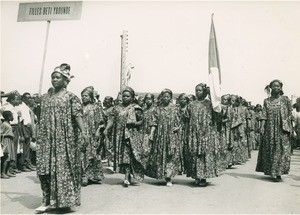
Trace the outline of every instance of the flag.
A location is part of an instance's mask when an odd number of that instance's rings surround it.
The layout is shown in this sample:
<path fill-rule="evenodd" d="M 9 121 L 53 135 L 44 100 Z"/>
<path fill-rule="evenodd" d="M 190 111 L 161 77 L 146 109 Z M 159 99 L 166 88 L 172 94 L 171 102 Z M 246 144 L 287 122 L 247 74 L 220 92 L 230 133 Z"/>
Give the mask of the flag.
<path fill-rule="evenodd" d="M 214 24 L 213 20 L 213 16 L 212 14 L 211 25 L 209 43 L 209 79 L 210 95 L 212 104 L 214 111 L 219 112 L 221 112 L 221 75 L 219 57 L 216 38 Z"/>
<path fill-rule="evenodd" d="M 122 78 L 122 84 L 123 90 L 127 85 L 128 87 L 128 84 L 131 78 L 131 72 L 134 67 L 133 67 L 131 63 L 129 63 L 126 68 L 125 68 L 123 77 Z"/>

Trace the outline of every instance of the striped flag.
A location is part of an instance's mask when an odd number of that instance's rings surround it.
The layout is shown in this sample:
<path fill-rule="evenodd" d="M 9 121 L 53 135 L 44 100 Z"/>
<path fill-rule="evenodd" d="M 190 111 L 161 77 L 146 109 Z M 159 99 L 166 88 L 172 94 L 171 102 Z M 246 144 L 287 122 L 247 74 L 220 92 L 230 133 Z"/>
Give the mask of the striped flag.
<path fill-rule="evenodd" d="M 209 77 L 210 95 L 212 104 L 214 111 L 219 112 L 221 112 L 221 75 L 219 57 L 216 38 L 214 24 L 213 19 L 213 15 L 212 13 L 211 24 L 210 34 L 209 45 Z"/>

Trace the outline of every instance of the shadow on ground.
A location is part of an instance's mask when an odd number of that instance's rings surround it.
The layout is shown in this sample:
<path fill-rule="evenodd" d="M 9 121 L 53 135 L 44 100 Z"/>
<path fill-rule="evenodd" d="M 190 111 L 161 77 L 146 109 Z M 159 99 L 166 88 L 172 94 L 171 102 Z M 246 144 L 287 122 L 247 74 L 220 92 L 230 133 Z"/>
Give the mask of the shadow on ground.
<path fill-rule="evenodd" d="M 34 209 L 40 206 L 40 205 L 42 201 L 42 197 L 36 196 L 29 193 L 10 192 L 9 192 L 0 192 L 3 194 L 12 202 L 18 202 L 24 206 L 25 207 L 29 209 Z M 18 195 L 17 197 L 13 197 L 11 196 L 16 196 L 14 195 Z"/>

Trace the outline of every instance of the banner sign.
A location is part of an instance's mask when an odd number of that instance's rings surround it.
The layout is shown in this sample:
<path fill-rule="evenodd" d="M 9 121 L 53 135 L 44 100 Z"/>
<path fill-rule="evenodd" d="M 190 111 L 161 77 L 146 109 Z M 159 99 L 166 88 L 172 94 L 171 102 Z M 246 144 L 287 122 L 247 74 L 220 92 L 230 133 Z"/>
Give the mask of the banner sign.
<path fill-rule="evenodd" d="M 24 3 L 20 3 L 19 6 L 18 18 L 17 21 L 20 22 L 36 21 L 40 21 L 65 20 L 79 20 L 81 17 L 82 5 L 82 1 L 71 1 L 59 2 L 55 1 L 57 2 L 44 2 Z"/>

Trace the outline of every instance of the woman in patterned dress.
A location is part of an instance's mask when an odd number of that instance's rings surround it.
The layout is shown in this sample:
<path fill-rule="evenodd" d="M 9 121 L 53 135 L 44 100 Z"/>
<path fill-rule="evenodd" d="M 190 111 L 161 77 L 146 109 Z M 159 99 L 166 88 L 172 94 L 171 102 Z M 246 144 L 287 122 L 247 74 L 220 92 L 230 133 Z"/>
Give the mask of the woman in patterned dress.
<path fill-rule="evenodd" d="M 105 170 L 111 173 L 114 173 L 113 164 L 113 154 L 112 133 L 114 132 L 110 131 L 107 135 L 107 137 L 104 137 L 104 152 L 103 154 L 105 159 L 107 159 L 107 162 L 108 166 Z M 108 118 L 111 114 L 114 108 L 114 99 L 110 96 L 106 96 L 103 101 L 103 111 L 105 124 L 105 128 L 108 122 Z"/>
<path fill-rule="evenodd" d="M 151 133 L 151 125 L 153 113 L 155 109 L 154 100 L 154 95 L 149 93 L 147 93 L 144 97 L 144 103 L 145 105 L 143 111 L 143 124 L 142 129 L 143 135 L 143 139 L 144 153 L 146 161 L 146 166 L 147 166 L 149 161 L 148 157 L 153 149 L 152 150 L 153 145 L 153 141 L 150 140 L 149 137 Z"/>
<path fill-rule="evenodd" d="M 221 150 L 221 159 L 225 168 L 231 168 L 232 164 L 232 156 L 233 158 L 232 151 L 233 147 L 232 146 L 230 133 L 231 125 L 230 113 L 231 109 L 230 102 L 231 101 L 230 94 L 226 94 L 221 97 L 222 110 L 221 113 L 221 127 L 220 132 Z"/>
<path fill-rule="evenodd" d="M 84 89 L 81 93 L 82 100 L 83 106 L 83 118 L 84 128 L 88 135 L 89 141 L 85 148 L 83 148 L 81 155 L 82 179 L 82 186 L 87 186 L 89 182 L 101 184 L 101 182 L 104 178 L 100 152 L 100 141 L 103 141 L 103 138 L 101 138 L 101 129 L 104 129 L 104 124 L 103 111 L 98 104 L 95 103 L 94 93 L 94 88 L 91 86 Z"/>
<path fill-rule="evenodd" d="M 180 148 L 180 168 L 179 175 L 182 175 L 182 173 L 185 173 L 185 167 L 186 163 L 185 159 L 187 158 L 188 154 L 186 153 L 187 149 L 187 141 L 188 127 L 189 127 L 188 123 L 188 119 L 186 116 L 186 111 L 189 100 L 188 95 L 184 93 L 181 93 L 178 97 L 178 103 L 180 118 L 181 127 L 180 132 L 181 141 Z"/>
<path fill-rule="evenodd" d="M 180 128 L 180 120 L 179 111 L 177 106 L 171 103 L 172 95 L 173 95 L 172 91 L 168 89 L 164 89 L 160 95 L 160 104 L 153 112 L 152 120 L 151 125 L 151 132 L 149 137 L 153 144 L 152 150 L 150 153 L 149 163 L 147 167 L 147 176 L 158 179 L 165 179 L 167 183 L 165 184 L 168 186 L 172 186 L 171 178 L 177 174 L 180 165 L 179 154 L 180 137 L 178 133 Z"/>
<path fill-rule="evenodd" d="M 135 96 L 134 90 L 130 87 L 126 87 L 122 93 L 122 103 L 114 107 L 114 108 L 109 117 L 109 120 L 106 127 L 104 131 L 105 136 L 107 137 L 110 129 L 114 126 L 113 132 L 114 158 L 114 163 L 115 167 L 120 167 L 115 170 L 126 175 L 123 183 L 124 188 L 131 184 L 131 173 L 135 179 L 139 180 L 143 180 L 144 176 L 143 155 L 142 151 L 143 151 L 141 132 L 140 131 L 142 123 L 143 123 L 142 110 L 137 104 L 133 103 Z"/>
<path fill-rule="evenodd" d="M 264 100 L 263 113 L 265 119 L 263 123 L 264 133 L 262 142 L 259 148 L 259 151 L 256 169 L 257 172 L 264 172 L 265 175 L 270 175 L 274 180 L 278 182 L 282 180 L 281 176 L 289 173 L 290 168 L 291 154 L 291 144 L 290 140 L 292 129 L 292 109 L 291 102 L 287 96 L 283 96 L 282 86 L 284 86 L 280 80 L 274 80 L 268 85 L 271 89 L 271 96 Z"/>
<path fill-rule="evenodd" d="M 187 108 L 187 113 L 189 117 L 189 128 L 188 147 L 189 157 L 187 172 L 187 177 L 191 177 L 195 179 L 195 183 L 200 186 L 206 186 L 207 184 L 206 179 L 218 176 L 221 171 L 223 171 L 221 164 L 220 155 L 220 149 L 219 134 L 217 131 L 217 125 L 216 114 L 213 110 L 212 104 L 210 100 L 206 98 L 209 93 L 207 85 L 201 83 L 196 86 L 195 91 L 196 97 L 197 99 L 189 104 Z"/>
<path fill-rule="evenodd" d="M 79 129 L 82 133 L 83 140 L 87 141 L 87 136 L 84 130 L 82 118 L 82 106 L 79 98 L 72 93 L 66 90 L 66 88 L 71 79 L 69 64 L 63 64 L 55 68 L 51 76 L 51 81 L 54 88 L 52 92 L 43 95 L 41 103 L 41 110 L 37 140 L 37 173 L 39 177 L 43 194 L 43 205 L 36 209 L 36 213 L 43 213 L 49 208 L 69 208 L 75 206 L 81 205 L 80 197 L 81 185 L 80 153 L 78 139 Z"/>
<path fill-rule="evenodd" d="M 230 136 L 231 134 L 232 152 L 232 160 L 231 164 L 234 165 L 239 164 L 243 164 L 247 161 L 248 157 L 248 152 L 247 139 L 245 131 L 246 127 L 246 114 L 245 110 L 241 105 L 241 101 L 239 96 L 235 95 L 231 95 L 231 104 L 232 106 L 230 110 L 231 127 L 231 131 Z"/>

